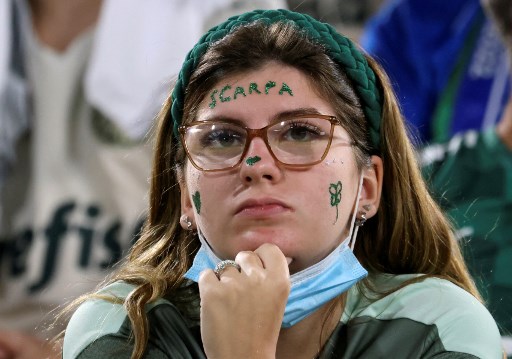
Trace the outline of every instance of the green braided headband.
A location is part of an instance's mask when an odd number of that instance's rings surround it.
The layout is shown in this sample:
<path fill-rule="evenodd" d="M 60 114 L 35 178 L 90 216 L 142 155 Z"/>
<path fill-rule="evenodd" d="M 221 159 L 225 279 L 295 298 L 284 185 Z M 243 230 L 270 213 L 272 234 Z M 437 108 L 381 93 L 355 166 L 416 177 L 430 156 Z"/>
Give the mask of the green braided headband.
<path fill-rule="evenodd" d="M 256 10 L 232 17 L 223 23 L 211 29 L 205 34 L 188 54 L 184 62 L 173 91 L 171 113 L 174 124 L 173 130 L 175 137 L 179 138 L 178 131 L 183 115 L 184 94 L 191 75 L 210 44 L 221 39 L 238 26 L 259 20 L 271 24 L 282 21 L 294 22 L 299 28 L 305 30 L 310 39 L 316 41 L 325 47 L 329 56 L 345 70 L 349 79 L 353 82 L 357 93 L 360 98 L 364 113 L 369 123 L 371 143 L 375 149 L 380 149 L 380 139 L 381 95 L 374 72 L 369 66 L 364 56 L 349 39 L 338 33 L 331 25 L 317 21 L 308 15 L 281 9 L 279 10 Z"/>

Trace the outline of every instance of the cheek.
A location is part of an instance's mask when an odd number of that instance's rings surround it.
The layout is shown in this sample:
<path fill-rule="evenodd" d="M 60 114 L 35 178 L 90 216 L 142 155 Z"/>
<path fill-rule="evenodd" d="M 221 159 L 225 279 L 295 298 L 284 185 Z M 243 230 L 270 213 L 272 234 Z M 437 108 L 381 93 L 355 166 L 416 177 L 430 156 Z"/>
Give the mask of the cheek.
<path fill-rule="evenodd" d="M 342 175 L 341 171 L 335 171 L 331 168 L 325 168 L 315 177 L 314 181 L 311 181 L 303 186 L 304 190 L 302 192 L 303 199 L 306 203 L 315 204 L 319 210 L 325 213 L 325 211 L 330 212 L 332 207 L 340 204 L 345 200 L 346 184 L 346 176 Z"/>
<path fill-rule="evenodd" d="M 326 211 L 328 219 L 334 224 L 345 223 L 345 218 L 349 213 L 355 197 L 355 192 L 357 192 L 357 183 L 351 177 L 350 173 L 358 173 L 350 159 L 342 158 L 342 156 L 331 156 L 324 161 L 321 165 L 323 170 L 321 178 L 324 180 L 318 182 L 317 191 L 321 205 Z"/>
<path fill-rule="evenodd" d="M 217 211 L 214 210 L 219 208 L 219 204 L 226 198 L 226 188 L 228 188 L 225 180 L 218 180 L 214 178 L 210 178 L 202 172 L 197 171 L 190 174 L 187 182 L 192 202 L 196 213 L 201 216 L 206 217 L 210 216 Z"/>
<path fill-rule="evenodd" d="M 198 181 L 201 174 L 201 172 L 199 171 L 194 167 L 187 161 L 185 172 L 186 176 L 185 177 L 187 184 L 188 185 L 197 185 L 197 181 Z"/>
<path fill-rule="evenodd" d="M 202 184 L 201 173 L 191 166 L 187 172 L 186 183 L 187 181 L 187 186 L 195 212 L 199 215 L 201 215 L 204 208 L 203 204 L 204 198 L 204 189 L 203 191 L 204 186 Z"/>

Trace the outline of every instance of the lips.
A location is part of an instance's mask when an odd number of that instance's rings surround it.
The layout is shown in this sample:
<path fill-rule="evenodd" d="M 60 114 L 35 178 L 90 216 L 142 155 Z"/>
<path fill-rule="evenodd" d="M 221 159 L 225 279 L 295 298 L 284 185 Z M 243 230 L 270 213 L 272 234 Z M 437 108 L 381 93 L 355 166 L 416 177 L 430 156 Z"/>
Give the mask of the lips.
<path fill-rule="evenodd" d="M 291 209 L 287 204 L 279 200 L 271 198 L 263 198 L 261 199 L 251 199 L 244 201 L 237 207 L 235 211 L 235 215 L 256 216 L 267 216 L 277 214 L 284 212 L 290 211 Z"/>

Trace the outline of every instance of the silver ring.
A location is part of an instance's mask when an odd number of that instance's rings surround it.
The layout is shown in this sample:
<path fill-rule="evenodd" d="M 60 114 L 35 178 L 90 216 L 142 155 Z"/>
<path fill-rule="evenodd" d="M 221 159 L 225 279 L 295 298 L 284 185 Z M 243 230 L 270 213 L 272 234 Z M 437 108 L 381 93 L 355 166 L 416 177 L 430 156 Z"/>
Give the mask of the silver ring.
<path fill-rule="evenodd" d="M 214 270 L 215 275 L 220 279 L 220 276 L 225 269 L 230 266 L 236 268 L 240 273 L 241 267 L 233 260 L 225 260 L 220 262 L 216 265 L 216 266 Z"/>

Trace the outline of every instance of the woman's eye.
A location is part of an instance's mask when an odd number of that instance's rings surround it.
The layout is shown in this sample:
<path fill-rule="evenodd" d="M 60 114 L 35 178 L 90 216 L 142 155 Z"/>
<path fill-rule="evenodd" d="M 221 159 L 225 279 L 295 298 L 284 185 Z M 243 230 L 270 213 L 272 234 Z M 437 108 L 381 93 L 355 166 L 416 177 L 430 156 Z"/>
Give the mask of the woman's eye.
<path fill-rule="evenodd" d="M 224 129 L 217 129 L 209 132 L 202 137 L 201 143 L 203 147 L 218 148 L 230 147 L 239 146 L 243 145 L 243 138 L 244 136 L 240 133 L 232 130 Z"/>
<path fill-rule="evenodd" d="M 325 132 L 320 129 L 316 126 L 306 123 L 293 123 L 289 125 L 288 129 L 284 131 L 282 136 L 284 140 L 293 141 L 300 141 L 302 142 L 315 140 L 325 135 Z"/>

